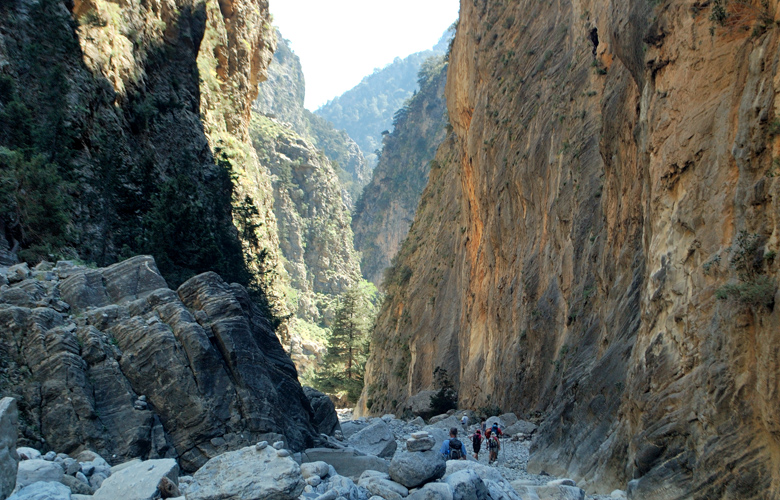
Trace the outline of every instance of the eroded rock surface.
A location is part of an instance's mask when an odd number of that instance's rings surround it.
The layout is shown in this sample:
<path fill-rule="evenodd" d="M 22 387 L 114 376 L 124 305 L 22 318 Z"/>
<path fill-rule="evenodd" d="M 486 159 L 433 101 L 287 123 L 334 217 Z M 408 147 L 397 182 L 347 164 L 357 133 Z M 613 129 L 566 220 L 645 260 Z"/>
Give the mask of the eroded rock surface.
<path fill-rule="evenodd" d="M 537 410 L 546 414 L 536 436 L 528 469 L 574 478 L 588 490 L 606 493 L 629 484 L 632 498 L 761 498 L 778 496 L 778 415 L 780 372 L 778 360 L 780 311 L 777 307 L 778 195 L 778 38 L 776 5 L 750 3 L 749 14 L 733 10 L 749 2 L 729 2 L 723 27 L 711 19 L 715 3 L 586 0 L 560 3 L 463 0 L 447 78 L 447 102 L 453 133 L 442 144 L 407 239 L 389 273 L 394 284 L 377 322 L 361 405 L 375 414 L 400 411 L 414 393 L 435 388 L 434 369 L 447 369 L 463 407 L 494 405 L 522 416 Z M 745 285 L 738 270 L 740 254 L 749 255 L 751 273 L 768 285 L 752 303 L 716 298 L 724 284 Z M 755 235 L 756 246 L 746 246 L 739 232 Z"/>
<path fill-rule="evenodd" d="M 41 282 L 29 279 L 11 287 L 26 291 L 27 305 L 0 303 L 0 338 L 6 348 L 0 359 L 10 378 L 0 388 L 19 399 L 23 424 L 19 442 L 73 454 L 88 447 L 117 463 L 133 458 L 178 458 L 184 470 L 195 470 L 216 454 L 282 435 L 291 449 L 311 447 L 317 434 L 310 423 L 311 409 L 298 381 L 296 370 L 282 348 L 268 320 L 251 301 L 244 287 L 226 284 L 216 273 L 201 274 L 185 282 L 176 292 L 167 287 L 151 257 L 139 256 L 104 269 L 68 268 L 66 279 Z M 61 302 L 66 306 L 63 313 L 54 308 Z"/>
<path fill-rule="evenodd" d="M 0 500 L 8 497 L 14 489 L 16 481 L 19 458 L 16 449 L 18 433 L 18 413 L 16 400 L 12 398 L 3 398 L 0 402 Z"/>

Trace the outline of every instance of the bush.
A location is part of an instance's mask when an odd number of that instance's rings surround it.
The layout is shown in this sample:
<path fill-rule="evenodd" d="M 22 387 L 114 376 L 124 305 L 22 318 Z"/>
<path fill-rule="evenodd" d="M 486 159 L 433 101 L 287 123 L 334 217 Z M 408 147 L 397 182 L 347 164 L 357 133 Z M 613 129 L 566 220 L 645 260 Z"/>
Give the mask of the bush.
<path fill-rule="evenodd" d="M 760 235 L 741 231 L 737 238 L 737 247 L 730 261 L 732 267 L 738 274 L 738 283 L 729 283 L 719 288 L 716 292 L 716 297 L 721 300 L 731 300 L 739 304 L 751 307 L 765 307 L 772 311 L 774 304 L 774 298 L 777 287 L 774 279 L 765 274 L 766 265 L 774 260 L 775 252 L 769 252 L 765 254 Z"/>
<path fill-rule="evenodd" d="M 438 367 L 434 370 L 434 379 L 439 388 L 437 392 L 430 397 L 430 405 L 432 413 L 435 415 L 443 414 L 452 409 L 456 409 L 458 400 L 457 393 L 445 369 Z"/>

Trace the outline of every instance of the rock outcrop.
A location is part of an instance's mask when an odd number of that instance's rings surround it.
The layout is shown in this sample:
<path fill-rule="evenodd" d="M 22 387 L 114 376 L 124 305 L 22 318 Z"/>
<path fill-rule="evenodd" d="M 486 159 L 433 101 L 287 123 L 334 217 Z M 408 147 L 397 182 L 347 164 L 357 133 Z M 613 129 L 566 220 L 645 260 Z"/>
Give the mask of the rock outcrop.
<path fill-rule="evenodd" d="M 4 499 L 8 497 L 15 488 L 19 458 L 16 450 L 17 446 L 18 428 L 18 412 L 15 398 L 3 398 L 0 402 L 0 499 Z"/>
<path fill-rule="evenodd" d="M 778 247 L 777 172 L 780 138 L 777 134 L 778 37 L 776 5 L 745 2 L 703 3 L 581 0 L 560 3 L 463 1 L 447 79 L 447 101 L 453 133 L 442 144 L 408 236 L 390 273 L 397 278 L 377 322 L 362 403 L 378 414 L 402 408 L 410 395 L 434 388 L 433 369 L 444 368 L 454 381 L 462 407 L 496 405 L 521 415 L 538 410 L 546 416 L 535 437 L 529 468 L 572 477 L 593 492 L 627 489 L 631 498 L 761 498 L 778 496 L 778 364 L 777 251 Z"/>
<path fill-rule="evenodd" d="M 61 262 L 48 273 L 38 274 L 3 289 L 0 298 L 0 366 L 8 377 L 0 379 L 0 392 L 13 395 L 19 400 L 21 428 L 20 443 L 74 454 L 87 447 L 116 462 L 134 458 L 177 458 L 184 470 L 193 471 L 217 454 L 266 439 L 284 438 L 291 449 L 298 450 L 312 446 L 317 433 L 311 424 L 311 408 L 298 382 L 296 369 L 282 348 L 266 315 L 253 303 L 244 287 L 228 284 L 213 272 L 194 276 L 175 291 L 168 288 L 151 257 L 138 256 L 106 268 L 92 269 Z"/>
<path fill-rule="evenodd" d="M 274 119 L 290 127 L 295 133 L 308 141 L 325 154 L 333 164 L 344 189 L 344 201 L 350 208 L 370 179 L 371 171 L 363 154 L 358 146 L 345 131 L 336 129 L 329 121 L 304 109 L 305 83 L 302 67 L 298 57 L 289 46 L 288 41 L 277 31 L 278 46 L 268 70 L 268 79 L 260 85 L 258 97 L 253 105 L 253 111 Z"/>
<path fill-rule="evenodd" d="M 364 277 L 378 287 L 382 285 L 384 271 L 391 265 L 392 258 L 397 254 L 412 222 L 421 195 L 427 183 L 432 161 L 439 146 L 446 136 L 447 114 L 444 92 L 447 66 L 444 56 L 434 56 L 424 62 L 419 75 L 420 89 L 397 113 L 392 132 L 383 136 L 382 149 L 377 166 L 373 171 L 371 179 L 356 204 L 352 222 L 356 249 L 361 253 L 361 269 Z"/>

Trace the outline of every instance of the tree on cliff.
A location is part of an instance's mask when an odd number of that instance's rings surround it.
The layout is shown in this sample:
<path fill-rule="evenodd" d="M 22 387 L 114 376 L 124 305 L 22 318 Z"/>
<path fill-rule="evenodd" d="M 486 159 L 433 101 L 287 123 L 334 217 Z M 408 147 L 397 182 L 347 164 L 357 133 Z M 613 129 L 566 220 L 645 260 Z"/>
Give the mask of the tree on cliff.
<path fill-rule="evenodd" d="M 364 281 L 343 293 L 339 298 L 339 303 L 330 331 L 327 350 L 322 367 L 315 379 L 316 388 L 326 393 L 344 395 L 350 403 L 356 402 L 362 390 L 364 371 L 369 349 L 368 335 L 377 311 L 379 296 L 374 285 Z"/>

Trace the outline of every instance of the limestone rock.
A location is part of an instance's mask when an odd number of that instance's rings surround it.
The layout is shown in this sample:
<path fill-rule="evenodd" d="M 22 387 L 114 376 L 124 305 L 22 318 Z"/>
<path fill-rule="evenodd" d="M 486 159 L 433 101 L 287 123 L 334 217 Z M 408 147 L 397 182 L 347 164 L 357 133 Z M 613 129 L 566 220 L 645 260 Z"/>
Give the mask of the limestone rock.
<path fill-rule="evenodd" d="M 535 433 L 539 426 L 527 421 L 520 420 L 513 424 L 501 430 L 507 435 L 514 435 L 518 434 L 527 435 L 531 435 Z"/>
<path fill-rule="evenodd" d="M 489 489 L 478 475 L 473 470 L 467 469 L 455 473 L 447 477 L 444 482 L 451 487 L 453 496 L 453 500 L 489 500 Z"/>
<path fill-rule="evenodd" d="M 358 486 L 363 487 L 373 495 L 379 496 L 388 500 L 401 500 L 409 495 L 408 489 L 402 485 L 390 479 L 390 477 L 384 474 L 380 475 L 364 475 L 358 482 Z"/>
<path fill-rule="evenodd" d="M 320 478 L 325 478 L 329 473 L 329 467 L 327 463 L 322 461 L 318 461 L 316 462 L 303 463 L 300 465 L 302 477 L 303 476 L 305 480 L 311 477 L 316 476 Z"/>
<path fill-rule="evenodd" d="M 16 480 L 16 490 L 20 489 L 37 482 L 61 482 L 64 475 L 62 467 L 58 464 L 41 459 L 36 459 L 32 460 L 24 460 L 19 463 Z"/>
<path fill-rule="evenodd" d="M 335 406 L 329 397 L 323 393 L 310 387 L 304 387 L 304 393 L 309 401 L 313 411 L 313 420 L 312 422 L 319 433 L 331 436 L 335 435 L 336 431 L 341 431 L 341 428 Z"/>
<path fill-rule="evenodd" d="M 319 439 L 310 421 L 310 406 L 298 382 L 295 367 L 284 352 L 265 315 L 251 301 L 245 288 L 229 285 L 213 272 L 199 275 L 182 284 L 178 291 L 169 290 L 150 256 L 138 256 L 103 269 L 70 268 L 67 279 L 55 283 L 47 298 L 60 296 L 74 302 L 75 319 L 48 307 L 27 308 L 0 303 L 0 344 L 10 346 L 13 393 L 41 395 L 28 401 L 24 422 L 41 422 L 39 437 L 55 450 L 92 449 L 76 458 L 83 463 L 94 463 L 98 455 L 111 456 L 116 463 L 136 458 L 178 458 L 185 470 L 194 470 L 218 454 L 275 436 L 284 439 L 293 452 L 314 445 Z M 28 370 L 39 375 L 34 379 L 20 375 Z M 230 409 L 237 406 L 244 408 L 243 417 Z M 36 435 L 28 427 L 22 435 Z"/>
<path fill-rule="evenodd" d="M 210 460 L 193 475 L 193 483 L 188 486 L 186 495 L 189 500 L 210 500 L 214 498 L 229 498 L 237 500 L 296 500 L 303 490 L 305 483 L 299 466 L 290 458 L 278 458 L 275 450 L 269 447 L 258 451 L 253 445 L 237 451 L 225 453 Z"/>
<path fill-rule="evenodd" d="M 0 499 L 4 499 L 10 495 L 16 484 L 19 459 L 16 449 L 18 429 L 18 414 L 16 400 L 13 398 L 7 397 L 0 400 Z"/>
<path fill-rule="evenodd" d="M 421 438 L 415 439 L 414 438 L 406 440 L 406 447 L 407 451 L 412 452 L 418 451 L 419 452 L 431 450 L 435 445 L 435 439 L 432 437 L 427 435 Z"/>
<path fill-rule="evenodd" d="M 18 457 L 19 455 L 20 460 L 26 460 L 41 459 L 42 457 L 41 453 L 37 450 L 33 448 L 29 447 L 20 447 L 16 449 Z"/>
<path fill-rule="evenodd" d="M 178 480 L 179 467 L 174 459 L 160 459 L 144 461 L 119 471 L 102 481 L 101 485 L 94 494 L 94 500 L 115 500 L 120 498 L 124 500 L 151 500 L 159 496 L 160 484 L 164 481 L 172 481 L 176 484 Z"/>
<path fill-rule="evenodd" d="M 86 483 L 73 476 L 67 474 L 62 478 L 61 482 L 70 489 L 72 493 L 77 494 L 88 495 L 92 495 L 95 493 L 95 489 L 88 483 Z"/>
<path fill-rule="evenodd" d="M 392 457 L 396 450 L 397 446 L 394 434 L 386 422 L 380 419 L 374 421 L 366 427 L 350 436 L 347 440 L 350 445 L 362 452 L 382 458 L 387 458 Z"/>
<path fill-rule="evenodd" d="M 10 500 L 71 500 L 71 490 L 63 484 L 58 482 L 35 482 L 23 488 L 7 499 Z"/>
<path fill-rule="evenodd" d="M 436 450 L 432 450 L 421 452 L 400 452 L 396 454 L 390 464 L 389 471 L 390 477 L 395 481 L 409 488 L 414 488 L 443 477 L 447 469 L 447 465 L 443 456 Z"/>
<path fill-rule="evenodd" d="M 354 449 L 341 449 L 315 448 L 307 449 L 302 455 L 303 462 L 315 462 L 322 461 L 334 467 L 338 474 L 347 477 L 356 481 L 367 470 L 379 471 L 387 473 L 389 469 L 389 462 L 383 459 L 373 456 L 362 455 Z"/>
<path fill-rule="evenodd" d="M 347 440 L 353 435 L 368 426 L 368 422 L 364 420 L 354 420 L 341 423 L 341 428 L 343 436 Z"/>
<path fill-rule="evenodd" d="M 409 495 L 408 500 L 453 500 L 453 493 L 451 488 L 448 484 L 439 482 L 429 483 Z"/>
<path fill-rule="evenodd" d="M 541 500 L 585 500 L 585 492 L 581 489 L 575 486 L 563 485 L 547 485 L 539 486 L 522 484 L 514 480 L 511 484 L 520 496 L 524 498 L 528 497 Z"/>

